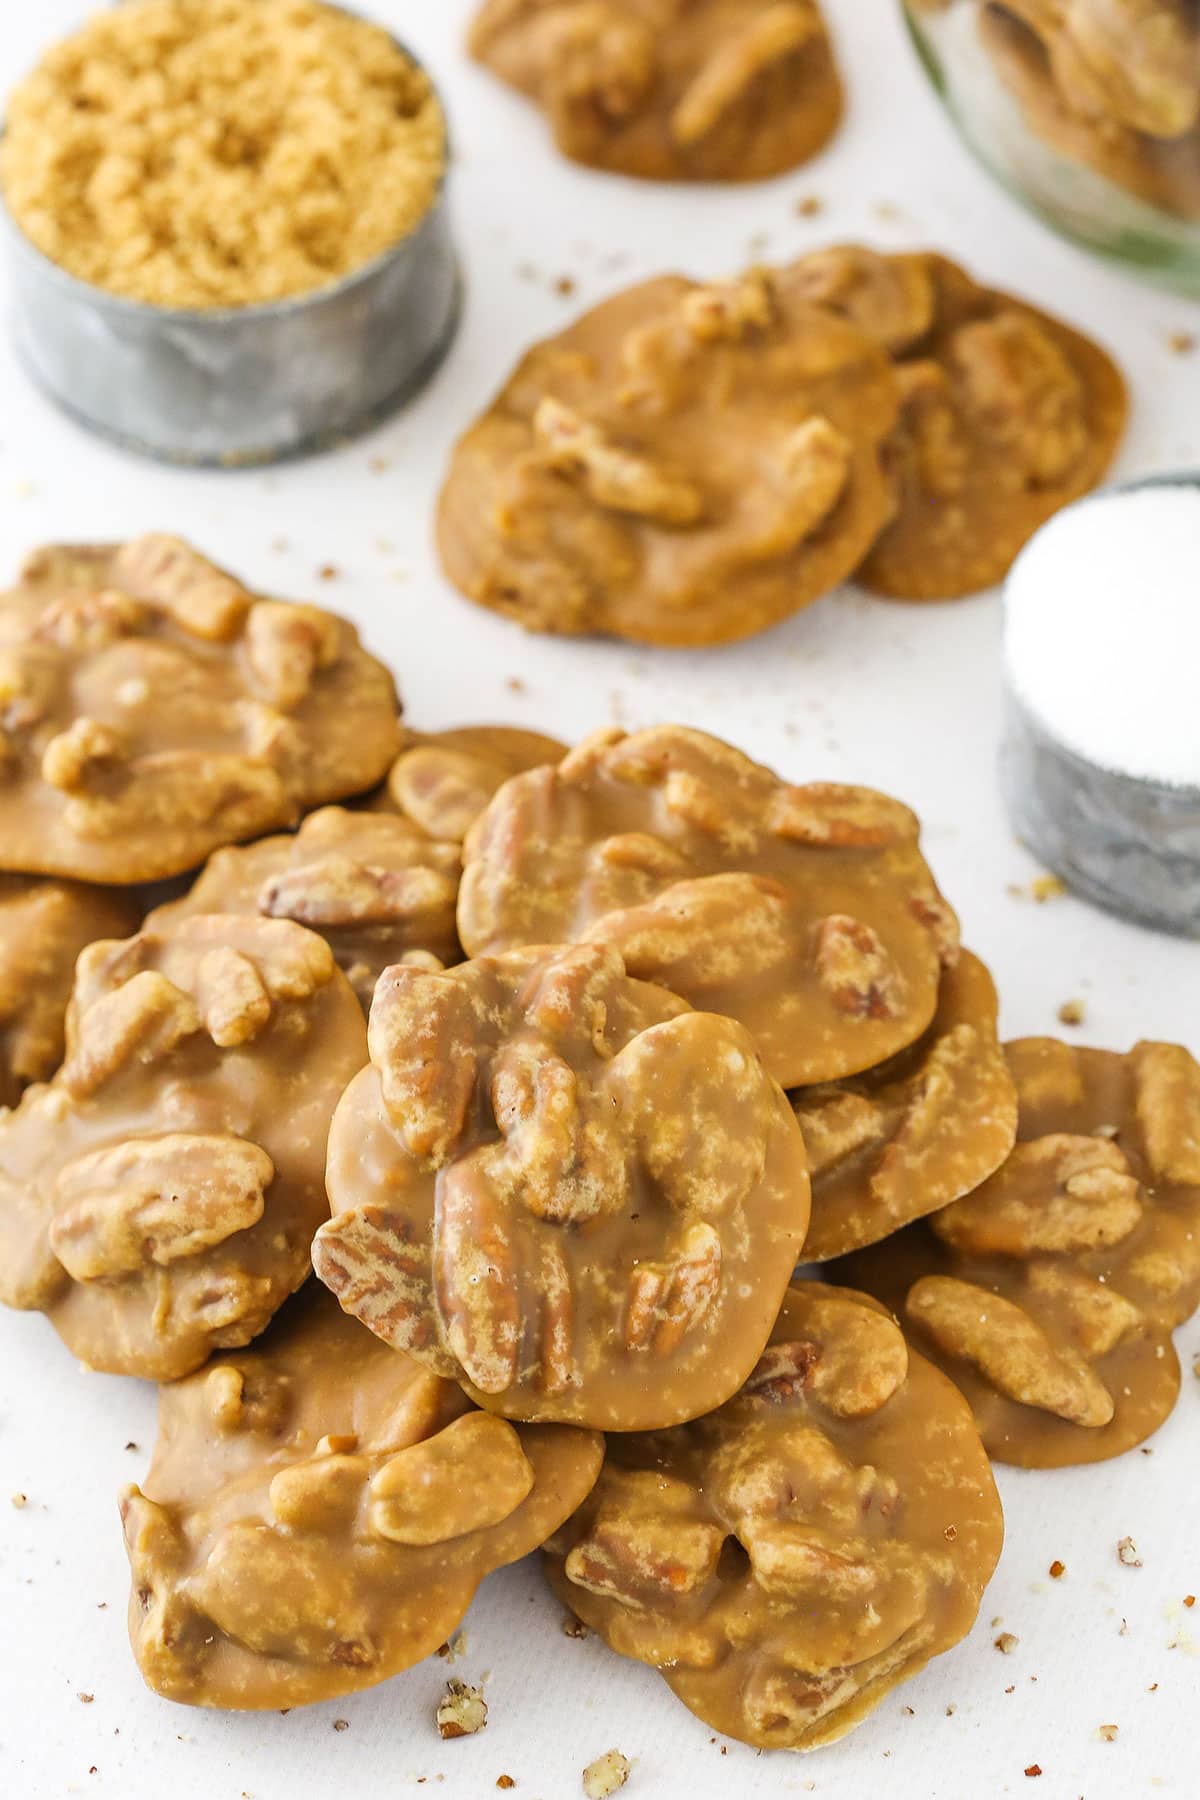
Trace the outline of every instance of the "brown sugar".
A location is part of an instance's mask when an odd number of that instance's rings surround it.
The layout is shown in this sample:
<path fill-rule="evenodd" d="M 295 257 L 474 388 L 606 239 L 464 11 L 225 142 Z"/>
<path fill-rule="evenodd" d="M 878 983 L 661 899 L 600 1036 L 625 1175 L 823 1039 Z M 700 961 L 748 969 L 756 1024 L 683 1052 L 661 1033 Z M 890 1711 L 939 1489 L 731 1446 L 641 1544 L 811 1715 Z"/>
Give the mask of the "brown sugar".
<path fill-rule="evenodd" d="M 312 291 L 350 274 L 411 232 L 436 196 L 446 161 L 445 115 L 427 77 L 383 30 L 315 0 L 134 0 L 98 14 L 79 32 L 53 47 L 11 97 L 0 163 L 0 183 L 15 221 L 39 249 L 74 276 L 127 298 L 167 307 L 204 308 L 257 304 Z"/>

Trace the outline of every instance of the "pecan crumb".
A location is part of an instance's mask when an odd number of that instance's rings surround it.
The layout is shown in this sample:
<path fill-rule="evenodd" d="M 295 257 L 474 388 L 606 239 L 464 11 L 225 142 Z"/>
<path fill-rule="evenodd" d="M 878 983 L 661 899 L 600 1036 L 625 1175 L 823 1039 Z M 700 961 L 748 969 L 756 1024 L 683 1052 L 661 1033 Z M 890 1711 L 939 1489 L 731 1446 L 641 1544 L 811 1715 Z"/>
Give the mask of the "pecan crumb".
<path fill-rule="evenodd" d="M 950 1717 L 956 1713 L 956 1705 L 953 1703 L 949 1703 L 945 1709 L 945 1716 Z"/>
<path fill-rule="evenodd" d="M 338 1718 L 333 1721 L 333 1730 L 340 1733 L 346 1731 L 349 1727 L 349 1721 L 343 1718 Z"/>
<path fill-rule="evenodd" d="M 1184 1597 L 1183 1603 L 1185 1607 L 1190 1608 L 1194 1607 L 1196 1600 L 1195 1595 L 1190 1595 L 1190 1594 Z"/>
<path fill-rule="evenodd" d="M 330 581 L 338 578 L 339 571 L 336 565 L 330 564 L 325 564 L 320 567 L 318 571 L 319 578 L 323 581 Z"/>
<path fill-rule="evenodd" d="M 1009 1655 L 1014 1651 L 1020 1641 L 1013 1633 L 1006 1631 L 1001 1633 L 994 1639 L 994 1647 L 1004 1654 Z"/>
<path fill-rule="evenodd" d="M 1118 1734 L 1118 1725 L 1109 1723 L 1111 1724 L 1103 1724 L 1098 1727 L 1098 1735 L 1102 1741 L 1109 1743 L 1116 1741 Z"/>
<path fill-rule="evenodd" d="M 1035 878 L 1029 887 L 1035 903 L 1043 904 L 1052 899 L 1065 895 L 1068 891 L 1065 883 L 1056 875 L 1047 874 Z"/>
<path fill-rule="evenodd" d="M 1168 338 L 1168 347 L 1173 354 L 1182 355 L 1190 354 L 1196 349 L 1198 340 L 1194 333 L 1184 330 L 1172 331 Z"/>
<path fill-rule="evenodd" d="M 618 1750 L 612 1749 L 597 1758 L 584 1769 L 582 1775 L 583 1790 L 588 1800 L 607 1800 L 628 1782 L 631 1766 L 629 1760 Z"/>
<path fill-rule="evenodd" d="M 28 1496 L 23 1492 L 18 1491 L 11 1494 L 11 1503 L 14 1508 L 21 1509 L 25 1507 L 28 1503 Z"/>
<path fill-rule="evenodd" d="M 497 1779 L 495 1784 L 498 1789 L 505 1790 L 510 1790 L 516 1787 L 515 1779 L 506 1773 L 502 1773 Z"/>
<path fill-rule="evenodd" d="M 1121 1624 L 1119 1628 L 1118 1635 L 1125 1636 L 1129 1634 L 1129 1627 L 1126 1619 L 1122 1618 Z"/>
<path fill-rule="evenodd" d="M 567 1616 L 563 1619 L 561 1628 L 564 1634 L 573 1639 L 586 1639 L 589 1634 L 589 1629 L 582 1621 L 572 1616 Z"/>
<path fill-rule="evenodd" d="M 440 1736 L 444 1739 L 452 1739 L 477 1733 L 487 1725 L 488 1709 L 481 1690 L 457 1680 L 449 1680 L 446 1691 L 437 1709 L 436 1719 Z"/>
<path fill-rule="evenodd" d="M 577 284 L 574 278 L 569 275 L 562 275 L 555 279 L 553 286 L 555 293 L 562 297 L 570 297 L 576 292 Z"/>
<path fill-rule="evenodd" d="M 905 1705 L 902 1709 L 903 1713 L 907 1716 L 915 1716 L 914 1709 L 909 1705 Z"/>
<path fill-rule="evenodd" d="M 1057 1019 L 1065 1025 L 1074 1026 L 1082 1025 L 1086 1017 L 1086 1011 L 1083 1001 L 1078 999 L 1068 999 L 1061 1004 L 1057 1011 Z"/>
<path fill-rule="evenodd" d="M 518 676 L 512 676 L 507 678 L 505 684 L 508 690 L 515 694 L 520 694 L 527 691 L 527 685 L 523 679 Z"/>
<path fill-rule="evenodd" d="M 1057 1580 L 1061 1579 L 1065 1574 L 1066 1570 L 1066 1566 L 1061 1560 L 1055 1559 L 1051 1564 L 1048 1572 L 1051 1578 Z"/>
<path fill-rule="evenodd" d="M 794 205 L 794 210 L 797 216 L 807 218 L 816 217 L 824 211 L 824 202 L 818 195 L 807 195 L 799 198 Z"/>
<path fill-rule="evenodd" d="M 1137 1553 L 1137 1548 L 1131 1536 L 1125 1536 L 1117 1543 L 1117 1552 L 1118 1560 L 1126 1567 L 1141 1568 L 1143 1564 Z"/>
<path fill-rule="evenodd" d="M 135 1440 L 130 1440 L 126 1442 L 124 1447 L 127 1452 L 139 1452 L 140 1446 Z"/>
<path fill-rule="evenodd" d="M 957 1539 L 958 1533 L 956 1525 L 950 1524 L 945 1527 L 943 1534 L 945 1538 L 948 1542 L 953 1542 Z"/>
<path fill-rule="evenodd" d="M 1025 1768 L 1024 1773 L 1027 1778 L 1033 1778 L 1042 1776 L 1042 1770 L 1039 1764 L 1033 1763 Z"/>
<path fill-rule="evenodd" d="M 94 1694 L 87 1692 L 81 1691 L 77 1693 L 76 1697 L 82 1704 L 89 1705 L 94 1702 Z"/>

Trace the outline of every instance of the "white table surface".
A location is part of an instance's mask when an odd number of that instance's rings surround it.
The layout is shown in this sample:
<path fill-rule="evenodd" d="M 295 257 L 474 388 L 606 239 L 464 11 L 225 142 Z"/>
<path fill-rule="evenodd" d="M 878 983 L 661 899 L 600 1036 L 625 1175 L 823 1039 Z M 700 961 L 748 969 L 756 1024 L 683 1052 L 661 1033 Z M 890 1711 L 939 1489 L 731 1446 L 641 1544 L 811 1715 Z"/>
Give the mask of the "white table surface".
<path fill-rule="evenodd" d="M 891 788 L 921 810 L 937 875 L 1000 981 L 1006 1034 L 1051 1031 L 1064 998 L 1086 1001 L 1085 1040 L 1122 1049 L 1141 1035 L 1200 1042 L 1200 949 L 1128 928 L 1068 898 L 1040 905 L 1012 893 L 1038 872 L 1014 841 L 996 796 L 998 606 L 992 596 L 948 607 L 903 608 L 847 590 L 745 646 L 689 655 L 534 638 L 456 598 L 439 576 L 429 544 L 431 507 L 450 444 L 522 347 L 616 285 L 671 265 L 706 274 L 856 236 L 889 248 L 933 244 L 1090 328 L 1121 355 L 1137 400 L 1122 471 L 1200 464 L 1200 360 L 1171 353 L 1170 334 L 1200 328 L 1200 308 L 1137 286 L 1058 242 L 985 180 L 953 138 L 922 80 L 890 0 L 828 0 L 852 99 L 843 133 L 817 164 L 772 184 L 725 192 L 643 187 L 585 173 L 556 159 L 533 113 L 468 65 L 458 49 L 469 0 L 377 0 L 370 10 L 410 39 L 441 81 L 460 149 L 454 199 L 470 292 L 465 327 L 442 377 L 409 413 L 341 452 L 274 472 L 172 472 L 107 449 L 55 414 L 0 347 L 0 572 L 41 539 L 113 537 L 157 527 L 188 535 L 263 587 L 344 608 L 396 669 L 411 721 L 426 727 L 501 718 L 570 736 L 611 720 L 637 725 L 676 717 L 724 734 L 793 777 L 863 781 Z M 0 1314 L 0 1797 L 18 1800 L 73 1794 L 212 1800 L 335 1795 L 364 1800 L 428 1791 L 474 1800 L 511 1773 L 519 1800 L 577 1796 L 582 1766 L 613 1745 L 633 1759 L 630 1800 L 816 1794 L 827 1800 L 1109 1799 L 1199 1792 L 1200 1616 L 1182 1605 L 1199 1587 L 1200 1319 L 1179 1333 L 1184 1395 L 1148 1453 L 1082 1471 L 1000 1474 L 1009 1542 L 972 1638 L 891 1696 L 848 1741 L 804 1759 L 718 1744 L 649 1670 L 567 1637 L 534 1560 L 490 1580 L 470 1611 L 458 1676 L 485 1683 L 491 1721 L 482 1736 L 442 1745 L 432 1718 L 448 1669 L 435 1659 L 371 1692 L 285 1716 L 217 1716 L 172 1706 L 144 1690 L 125 1640 L 127 1571 L 113 1495 L 144 1471 L 155 1428 L 152 1387 L 80 1372 L 40 1317 Z M 0 89 L 80 15 L 80 0 L 7 1 L 0 24 Z M 1145 1566 L 1122 1567 L 1115 1546 L 1131 1533 Z M 1007 1657 L 992 1646 L 1001 1628 L 1020 1640 Z M 798 216 L 796 200 L 820 197 L 820 216 Z"/>

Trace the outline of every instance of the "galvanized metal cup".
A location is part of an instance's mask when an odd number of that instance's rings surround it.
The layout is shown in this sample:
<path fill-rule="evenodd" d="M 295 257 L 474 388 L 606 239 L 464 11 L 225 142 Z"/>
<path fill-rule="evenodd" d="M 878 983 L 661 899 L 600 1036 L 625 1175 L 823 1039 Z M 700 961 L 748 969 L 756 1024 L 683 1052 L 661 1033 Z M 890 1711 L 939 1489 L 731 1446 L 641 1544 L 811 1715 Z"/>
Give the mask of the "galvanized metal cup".
<path fill-rule="evenodd" d="M 1033 853 L 1082 897 L 1125 918 L 1163 932 L 1200 938 L 1200 786 L 1176 785 L 1099 766 L 1064 744 L 1027 708 L 1006 668 L 1006 728 L 1000 762 L 1002 786 L 1015 831 Z M 1085 508 L 1107 494 L 1161 486 L 1200 487 L 1200 474 L 1183 471 L 1110 486 L 1073 504 Z"/>
<path fill-rule="evenodd" d="M 165 308 L 108 293 L 69 274 L 39 251 L 2 204 L 16 345 L 24 364 L 48 395 L 81 423 L 135 451 L 177 463 L 236 467 L 314 452 L 368 428 L 410 398 L 435 372 L 453 340 L 461 309 L 461 277 L 451 235 L 445 175 L 428 211 L 410 234 L 338 283 L 277 302 L 211 310 Z"/>

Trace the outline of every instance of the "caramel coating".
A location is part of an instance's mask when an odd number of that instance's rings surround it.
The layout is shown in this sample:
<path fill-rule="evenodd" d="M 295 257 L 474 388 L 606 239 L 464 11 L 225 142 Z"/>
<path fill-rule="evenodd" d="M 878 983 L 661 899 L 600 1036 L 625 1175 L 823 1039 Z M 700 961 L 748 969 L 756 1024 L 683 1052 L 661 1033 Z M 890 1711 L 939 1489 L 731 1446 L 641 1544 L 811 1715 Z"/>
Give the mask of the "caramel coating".
<path fill-rule="evenodd" d="M 349 1085 L 331 1128 L 327 1180 L 334 1216 L 313 1242 L 313 1267 L 345 1307 L 389 1342 L 463 1385 L 480 1406 L 513 1417 L 626 1430 L 676 1423 L 722 1403 L 746 1376 L 767 1338 L 802 1244 L 810 1205 L 802 1138 L 782 1091 L 769 1078 L 746 1031 L 732 1021 L 696 1012 L 667 991 L 630 979 L 614 947 L 519 950 L 435 975 L 401 968 L 388 971 L 377 988 L 369 1029 L 371 1064 Z"/>
<path fill-rule="evenodd" d="M 517 778 L 502 789 L 468 836 L 459 904 L 459 937 L 472 956 L 529 944 L 578 940 L 616 945 L 632 975 L 668 986 L 698 1008 L 735 1017 L 751 1031 L 771 1074 L 786 1087 L 838 1079 L 872 1067 L 915 1041 L 934 1018 L 941 965 L 956 960 L 958 926 L 919 853 L 917 820 L 905 806 L 871 790 L 825 784 L 790 786 L 728 745 L 691 728 L 663 726 L 629 735 L 610 729 L 588 738 L 558 766 Z"/>
<path fill-rule="evenodd" d="M 1181 1375 L 1169 1334 L 1200 1303 L 1200 1067 L 1181 1046 L 1141 1042 L 1126 1056 L 1034 1038 L 1005 1047 L 1020 1099 L 1018 1144 L 1002 1168 L 974 1193 L 873 1250 L 848 1258 L 838 1271 L 895 1306 L 914 1340 L 945 1368 L 966 1394 L 992 1457 L 1028 1467 L 1055 1467 L 1110 1458 L 1146 1439 L 1173 1410 Z"/>
<path fill-rule="evenodd" d="M 1017 99 L 1029 129 L 1068 159 L 1084 165 L 1144 201 L 1184 220 L 1200 220 L 1200 16 L 1182 0 L 1078 0 L 1070 8 L 1052 7 L 1043 0 L 1012 0 L 980 7 L 978 31 L 1000 78 Z"/>
<path fill-rule="evenodd" d="M 997 997 L 990 974 L 978 959 L 966 952 L 942 978 L 937 1014 L 927 1032 L 905 1051 L 854 1079 L 794 1091 L 790 1097 L 805 1140 L 812 1180 L 812 1216 L 803 1254 L 806 1262 L 822 1262 L 875 1242 L 970 1192 L 997 1169 L 1013 1148 L 1017 1126 L 1017 1095 L 996 1035 Z"/>
<path fill-rule="evenodd" d="M 461 845 L 473 823 L 497 791 L 511 777 L 547 763 L 557 763 L 568 749 L 559 739 L 518 728 L 482 724 L 426 734 L 411 733 L 389 773 L 385 788 L 368 803 L 374 808 L 397 811 L 419 831 L 436 840 Z"/>
<path fill-rule="evenodd" d="M 438 543 L 446 574 L 467 597 L 534 630 L 566 634 L 605 633 L 636 642 L 680 647 L 728 643 L 767 629 L 819 597 L 852 573 L 887 520 L 888 495 L 880 460 L 881 444 L 897 418 L 897 382 L 879 345 L 760 269 L 734 281 L 706 285 L 669 275 L 620 292 L 526 354 L 498 396 L 457 446 L 439 504 Z"/>
<path fill-rule="evenodd" d="M 1052 514 L 1096 485 L 1112 460 L 1124 427 L 1128 401 L 1121 373 L 1102 348 L 1056 319 L 1004 293 L 980 286 L 948 259 L 931 253 L 880 254 L 854 245 L 814 253 L 779 273 L 779 281 L 871 334 L 895 357 L 902 407 L 884 457 L 893 492 L 893 514 L 855 578 L 883 596 L 917 601 L 955 598 L 993 585 L 1004 577 L 1021 547 Z"/>
<path fill-rule="evenodd" d="M 805 162 L 824 146 L 842 118 L 842 89 L 823 16 L 813 0 L 489 0 L 485 1 L 470 28 L 470 52 L 545 112 L 560 152 L 578 162 L 644 179 L 750 181 L 782 173 Z"/>
<path fill-rule="evenodd" d="M 283 834 L 215 852 L 186 895 L 157 908 L 146 923 L 167 931 L 176 919 L 200 913 L 238 913 L 293 920 L 324 936 L 367 1013 L 379 977 L 389 965 L 404 963 L 433 970 L 462 960 L 455 922 L 463 836 L 495 792 L 511 775 L 563 756 L 566 748 L 558 740 L 519 730 L 484 725 L 425 736 L 410 735 L 385 784 L 356 810 L 328 806 L 308 816 L 296 834 Z"/>
<path fill-rule="evenodd" d="M 806 1750 L 836 1740 L 857 1725 L 889 1691 L 968 1633 L 999 1555 L 1004 1530 L 999 1498 L 968 1409 L 949 1381 L 906 1347 L 896 1325 L 867 1297 L 803 1282 L 788 1293 L 769 1347 L 740 1393 L 714 1414 L 668 1432 L 609 1438 L 603 1473 L 589 1500 L 548 1546 L 548 1569 L 555 1592 L 616 1651 L 657 1667 L 678 1697 L 710 1727 L 755 1746 Z"/>
<path fill-rule="evenodd" d="M 459 1388 L 387 1346 L 343 1314 L 318 1285 L 311 1282 L 251 1350 L 220 1355 L 203 1371 L 162 1390 L 159 1437 L 146 1483 L 123 1492 L 121 1509 L 132 1575 L 129 1632 L 141 1673 L 155 1692 L 186 1704 L 237 1709 L 285 1708 L 327 1699 L 373 1685 L 429 1655 L 455 1630 L 485 1575 L 537 1548 L 587 1494 L 601 1465 L 602 1440 L 562 1426 L 519 1427 L 471 1409 Z"/>
<path fill-rule="evenodd" d="M 18 589 L 0 598 L 0 867 L 120 884 L 159 879 L 193 868 L 216 847 L 294 822 L 310 805 L 366 790 L 384 777 L 399 744 L 395 690 L 387 670 L 363 650 L 351 624 L 315 607 L 259 598 L 177 538 L 151 534 L 114 547 L 51 546 L 28 559 Z"/>
<path fill-rule="evenodd" d="M 215 1348 L 240 1346 L 254 1337 L 308 1274 L 311 1236 L 327 1211 L 323 1175 L 328 1128 L 336 1101 L 367 1055 L 362 1011 L 322 939 L 290 922 L 228 915 L 184 918 L 167 935 L 147 929 L 128 941 L 95 943 L 81 955 L 67 1021 L 67 1058 L 51 1084 L 29 1090 L 15 1111 L 0 1119 L 0 1300 L 13 1307 L 44 1311 L 75 1356 L 94 1369 L 168 1380 L 198 1368 Z"/>
<path fill-rule="evenodd" d="M 146 921 L 151 928 L 169 930 L 178 919 L 201 913 L 225 913 L 288 919 L 320 933 L 367 1011 L 379 976 L 390 964 L 409 962 L 432 969 L 461 959 L 454 921 L 462 857 L 455 843 L 437 841 L 395 815 L 327 807 L 307 816 L 299 831 L 216 851 L 186 895 L 155 910 Z"/>
<path fill-rule="evenodd" d="M 63 1059 L 65 1039 L 65 1018 L 78 955 L 91 941 L 125 935 L 137 929 L 141 910 L 132 896 L 74 883 L 0 874 L 0 1106 L 15 1106 L 26 1086 L 50 1078 Z"/>

